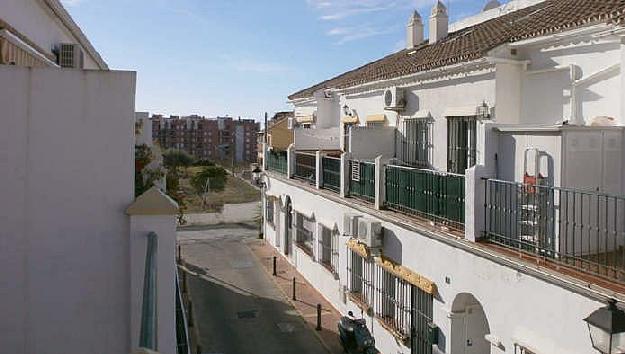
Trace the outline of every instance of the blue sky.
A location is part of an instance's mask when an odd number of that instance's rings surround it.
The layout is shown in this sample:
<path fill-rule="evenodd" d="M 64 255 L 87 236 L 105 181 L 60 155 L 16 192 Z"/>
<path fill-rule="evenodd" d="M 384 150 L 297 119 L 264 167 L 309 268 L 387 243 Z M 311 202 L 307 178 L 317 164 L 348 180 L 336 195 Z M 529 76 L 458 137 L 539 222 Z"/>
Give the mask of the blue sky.
<path fill-rule="evenodd" d="M 286 102 L 289 94 L 383 56 L 403 47 L 406 25 L 411 9 L 417 8 L 425 20 L 435 0 L 62 0 L 66 7 L 112 69 L 138 71 L 136 108 L 140 111 L 168 114 L 232 115 L 260 119 L 265 111 L 272 112 L 290 108 Z M 451 0 L 451 21 L 480 11 L 487 0 Z"/>

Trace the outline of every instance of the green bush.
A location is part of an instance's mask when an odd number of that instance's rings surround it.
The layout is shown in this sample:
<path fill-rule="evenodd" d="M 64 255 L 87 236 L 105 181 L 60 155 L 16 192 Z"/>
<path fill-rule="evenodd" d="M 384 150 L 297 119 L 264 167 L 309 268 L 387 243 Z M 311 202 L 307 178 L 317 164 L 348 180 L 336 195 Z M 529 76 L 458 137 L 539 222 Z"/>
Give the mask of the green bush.
<path fill-rule="evenodd" d="M 222 191 L 224 190 L 227 178 L 227 174 L 226 170 L 221 167 L 215 166 L 211 166 L 207 167 L 204 167 L 201 171 L 191 178 L 191 184 L 194 189 L 198 195 L 201 195 L 204 191 L 207 179 L 209 180 L 209 187 L 211 191 Z"/>
<path fill-rule="evenodd" d="M 163 153 L 163 162 L 166 167 L 170 169 L 175 169 L 179 167 L 187 167 L 191 166 L 194 162 L 194 158 L 190 155 L 184 151 L 180 150 L 175 150 L 171 149 L 173 150 L 168 150 Z"/>

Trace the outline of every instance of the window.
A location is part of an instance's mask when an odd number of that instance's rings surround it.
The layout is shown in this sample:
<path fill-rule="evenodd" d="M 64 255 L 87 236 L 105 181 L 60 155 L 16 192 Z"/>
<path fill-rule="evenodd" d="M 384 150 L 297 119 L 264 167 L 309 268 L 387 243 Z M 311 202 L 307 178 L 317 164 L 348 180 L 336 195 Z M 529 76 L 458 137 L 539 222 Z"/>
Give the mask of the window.
<path fill-rule="evenodd" d="M 273 198 L 267 196 L 266 201 L 266 220 L 269 225 L 273 227 L 274 225 L 274 202 Z"/>
<path fill-rule="evenodd" d="M 319 247 L 320 253 L 319 262 L 334 274 L 337 274 L 338 260 L 339 254 L 338 250 L 339 234 L 336 228 L 333 230 L 321 225 L 321 237 L 319 237 Z"/>
<path fill-rule="evenodd" d="M 297 213 L 296 222 L 295 229 L 296 227 L 296 244 L 305 252 L 312 257 L 313 255 L 313 230 L 314 224 L 311 219 L 306 218 L 303 214 Z"/>
<path fill-rule="evenodd" d="M 447 168 L 448 172 L 460 174 L 464 174 L 466 169 L 475 165 L 476 161 L 476 116 L 471 117 L 447 117 L 447 130 L 448 150 L 447 157 L 448 163 Z"/>
<path fill-rule="evenodd" d="M 409 341 L 413 354 L 431 354 L 431 344 L 429 340 L 429 329 L 432 322 L 433 302 L 433 296 L 393 274 L 380 265 L 371 260 L 364 258 L 354 251 L 350 251 L 348 262 L 348 282 L 350 297 L 361 306 L 371 311 L 380 322 L 397 337 L 404 341 Z"/>
<path fill-rule="evenodd" d="M 417 119 L 404 119 L 402 125 L 402 129 L 398 142 L 399 158 L 407 165 L 415 167 L 429 167 L 430 163 L 430 156 L 432 145 L 432 121 L 428 118 L 421 118 Z"/>

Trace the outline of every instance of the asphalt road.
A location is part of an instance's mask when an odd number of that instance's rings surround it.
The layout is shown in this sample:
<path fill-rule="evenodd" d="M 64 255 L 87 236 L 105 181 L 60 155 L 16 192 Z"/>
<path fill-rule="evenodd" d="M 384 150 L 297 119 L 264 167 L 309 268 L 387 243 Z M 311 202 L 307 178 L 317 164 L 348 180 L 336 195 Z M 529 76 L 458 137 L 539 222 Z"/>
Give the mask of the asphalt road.
<path fill-rule="evenodd" d="M 195 321 L 199 330 L 199 343 L 204 354 L 287 354 L 319 354 L 328 352 L 311 329 L 305 325 L 245 244 L 245 240 L 257 237 L 257 230 L 239 225 L 231 225 L 200 229 L 196 228 L 177 232 L 183 258 L 197 275 L 188 277 L 188 284 L 193 304 Z"/>

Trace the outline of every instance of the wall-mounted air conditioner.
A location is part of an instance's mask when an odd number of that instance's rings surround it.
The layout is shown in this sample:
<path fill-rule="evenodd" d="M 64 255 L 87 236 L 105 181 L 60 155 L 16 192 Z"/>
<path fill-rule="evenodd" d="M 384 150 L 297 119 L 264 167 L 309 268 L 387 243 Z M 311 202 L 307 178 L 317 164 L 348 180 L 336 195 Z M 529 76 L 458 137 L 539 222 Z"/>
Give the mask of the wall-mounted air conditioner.
<path fill-rule="evenodd" d="M 76 44 L 68 43 L 61 43 L 56 47 L 57 63 L 58 65 L 64 68 L 82 69 L 84 59 L 82 50 L 80 46 Z"/>
<path fill-rule="evenodd" d="M 358 221 L 361 217 L 361 216 L 354 214 L 346 213 L 348 214 L 344 214 L 343 231 L 343 235 L 356 238 L 358 237 Z"/>
<path fill-rule="evenodd" d="M 367 246 L 370 250 L 381 249 L 383 246 L 383 229 L 380 222 L 375 221 L 368 219 L 360 219 L 358 223 L 358 239 Z"/>
<path fill-rule="evenodd" d="M 406 102 L 404 94 L 404 89 L 393 87 L 386 90 L 384 94 L 384 101 L 385 109 L 389 110 L 398 111 L 405 109 Z"/>

